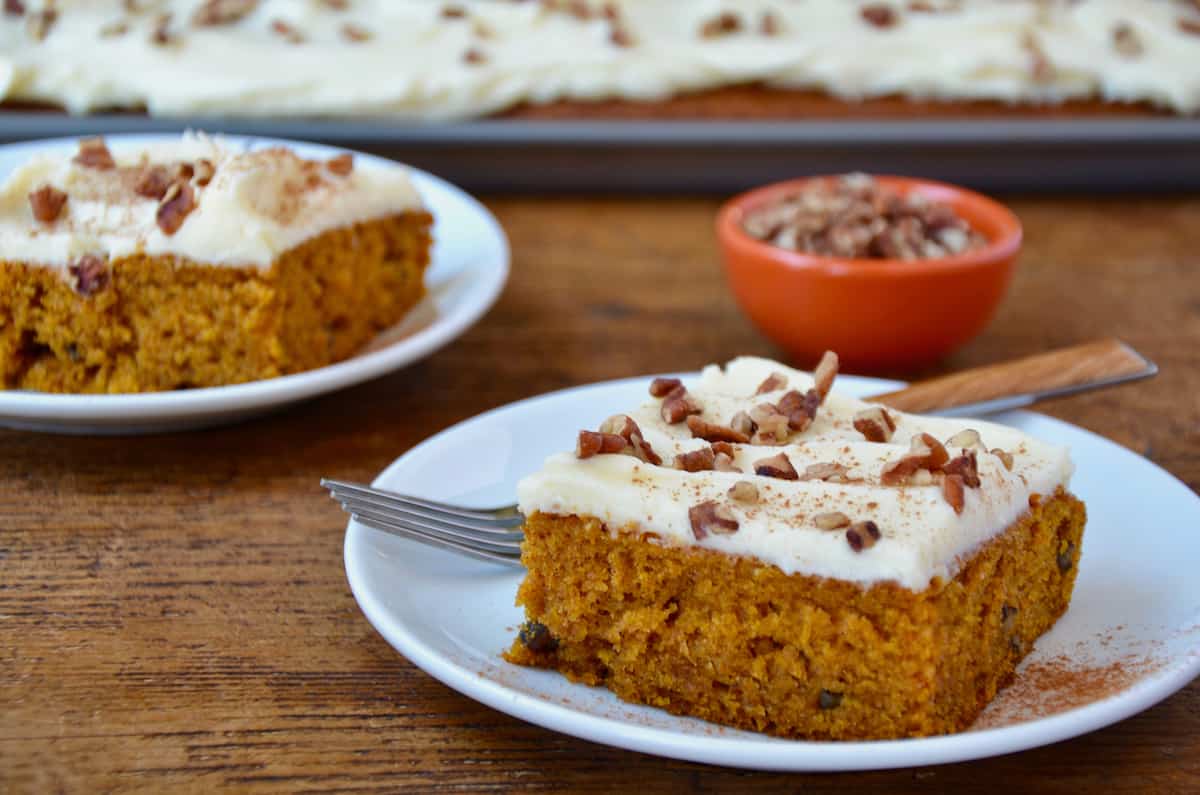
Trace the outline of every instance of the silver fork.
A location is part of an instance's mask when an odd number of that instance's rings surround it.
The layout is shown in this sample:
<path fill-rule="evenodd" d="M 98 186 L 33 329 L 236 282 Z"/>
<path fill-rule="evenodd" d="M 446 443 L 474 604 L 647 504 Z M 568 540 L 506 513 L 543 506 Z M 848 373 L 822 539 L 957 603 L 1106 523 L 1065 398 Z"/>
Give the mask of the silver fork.
<path fill-rule="evenodd" d="M 355 520 L 368 527 L 486 561 L 520 568 L 520 545 L 524 537 L 520 527 L 525 519 L 514 504 L 490 509 L 467 508 L 399 494 L 356 483 L 322 478 L 321 483 Z"/>
<path fill-rule="evenodd" d="M 904 411 L 948 415 L 980 414 L 1027 406 L 1043 399 L 1061 397 L 1150 377 L 1157 373 L 1155 364 L 1118 340 L 1104 340 L 916 383 L 898 391 L 867 399 Z M 354 483 L 323 478 L 321 483 L 352 517 L 366 526 L 486 561 L 519 567 L 523 517 L 515 504 L 492 509 L 472 509 L 394 493 Z"/>

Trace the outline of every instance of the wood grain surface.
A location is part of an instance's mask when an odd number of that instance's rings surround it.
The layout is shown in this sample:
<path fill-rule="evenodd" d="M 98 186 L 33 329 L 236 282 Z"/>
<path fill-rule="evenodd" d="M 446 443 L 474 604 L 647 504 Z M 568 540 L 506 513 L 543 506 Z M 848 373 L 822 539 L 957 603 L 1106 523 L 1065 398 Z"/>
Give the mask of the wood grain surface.
<path fill-rule="evenodd" d="M 512 280 L 496 308 L 457 343 L 402 372 L 242 425 L 212 431 L 138 438 L 74 438 L 0 430 L 0 790 L 8 792 L 412 791 L 743 792 L 1195 792 L 1200 791 L 1200 685 L 1193 683 L 1164 703 L 1107 729 L 1045 748 L 983 761 L 907 770 L 838 775 L 781 775 L 712 768 L 603 747 L 537 728 L 476 704 L 425 675 L 389 647 L 365 621 L 347 589 L 341 555 L 345 518 L 317 485 L 321 475 L 366 481 L 422 438 L 481 411 L 551 389 L 627 375 L 688 369 L 741 354 L 780 355 L 737 311 L 719 272 L 711 228 L 716 199 L 521 197 L 486 200 L 510 233 L 515 255 Z M 933 375 L 1102 337 L 1125 339 L 1162 367 L 1154 380 L 1046 405 L 1044 410 L 1129 446 L 1200 490 L 1200 199 L 1187 197 L 1096 199 L 1007 197 L 1026 225 L 1027 244 L 1011 295 L 985 335 L 935 369 L 905 376 Z M 1130 528 L 1151 543 L 1154 528 Z"/>

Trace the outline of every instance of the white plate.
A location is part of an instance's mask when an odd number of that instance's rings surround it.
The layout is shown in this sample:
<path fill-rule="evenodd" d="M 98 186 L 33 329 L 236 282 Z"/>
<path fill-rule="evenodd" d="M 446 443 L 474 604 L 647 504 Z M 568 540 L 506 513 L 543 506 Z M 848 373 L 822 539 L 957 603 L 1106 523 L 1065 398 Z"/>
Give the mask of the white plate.
<path fill-rule="evenodd" d="M 235 385 L 157 393 L 110 395 L 68 395 L 0 389 L 0 426 L 53 432 L 127 434 L 187 429 L 234 422 L 385 374 L 426 356 L 464 332 L 495 302 L 509 276 L 509 245 L 500 225 L 485 207 L 457 187 L 428 173 L 411 169 L 412 181 L 435 220 L 431 263 L 426 276 L 428 294 L 400 323 L 384 332 L 358 355 L 339 363 L 298 374 Z M 34 153 L 57 150 L 73 151 L 77 144 L 76 137 L 0 146 L 0 182 Z M 285 144 L 304 156 L 325 158 L 346 151 L 309 143 L 225 135 L 227 142 L 257 148 Z M 145 143 L 178 137 L 174 135 L 108 135 L 110 144 Z M 361 161 L 401 167 L 390 161 L 356 152 Z"/>
<path fill-rule="evenodd" d="M 1070 445 L 1079 468 L 1072 489 L 1086 502 L 1090 516 L 1071 610 L 1040 641 L 1020 669 L 1014 685 L 1002 692 L 973 730 L 943 737 L 879 742 L 810 742 L 785 740 L 727 728 L 619 701 L 606 690 L 571 683 L 556 673 L 508 665 L 499 654 L 510 645 L 523 614 L 513 603 L 521 572 L 460 557 L 350 523 L 344 548 L 348 580 L 363 612 L 385 639 L 416 665 L 454 689 L 496 709 L 538 725 L 597 742 L 669 757 L 746 768 L 799 771 L 877 769 L 951 762 L 1002 754 L 1055 742 L 1111 724 L 1148 707 L 1181 688 L 1200 671 L 1200 501 L 1186 486 L 1144 459 L 1087 431 L 1037 414 L 1017 411 L 994 418 L 1052 442 Z M 374 483 L 381 487 L 480 506 L 511 502 L 518 477 L 539 468 L 545 455 L 570 445 L 577 430 L 643 401 L 648 378 L 636 378 L 568 390 L 522 401 L 458 424 L 412 449 L 386 469 Z M 1062 654 L 1094 669 L 1086 678 L 1111 692 L 1057 690 L 1061 677 L 1038 677 Z M 863 396 L 896 387 L 894 383 L 842 376 L 838 387 Z"/>

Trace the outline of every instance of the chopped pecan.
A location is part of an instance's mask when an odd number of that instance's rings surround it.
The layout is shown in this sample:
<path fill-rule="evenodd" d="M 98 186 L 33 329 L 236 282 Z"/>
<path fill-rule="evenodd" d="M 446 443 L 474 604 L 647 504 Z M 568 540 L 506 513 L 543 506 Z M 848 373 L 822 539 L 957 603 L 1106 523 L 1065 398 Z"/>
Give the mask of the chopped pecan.
<path fill-rule="evenodd" d="M 1013 455 L 1002 449 L 996 448 L 989 452 L 1000 459 L 1006 470 L 1012 471 L 1014 463 Z"/>
<path fill-rule="evenodd" d="M 699 414 L 702 410 L 698 403 L 690 396 L 684 386 L 679 385 L 666 395 L 660 409 L 662 418 L 671 425 L 684 421 L 688 416 Z"/>
<path fill-rule="evenodd" d="M 295 27 L 283 19 L 274 19 L 270 26 L 272 31 L 285 39 L 288 43 L 295 44 L 302 44 L 305 40 L 305 36 Z"/>
<path fill-rule="evenodd" d="M 965 493 L 964 488 L 965 484 L 962 476 L 955 474 L 951 474 L 944 477 L 942 481 L 942 490 L 943 496 L 957 514 L 961 514 L 964 508 Z"/>
<path fill-rule="evenodd" d="M 49 185 L 43 185 L 27 195 L 35 219 L 42 223 L 52 223 L 58 219 L 68 199 L 68 194 Z"/>
<path fill-rule="evenodd" d="M 872 521 L 868 520 L 854 523 L 846 532 L 846 539 L 853 551 L 860 552 L 873 546 L 881 537 L 880 528 Z"/>
<path fill-rule="evenodd" d="M 72 161 L 82 166 L 98 170 L 110 170 L 115 168 L 115 162 L 103 138 L 98 136 L 81 140 L 79 144 L 79 149 Z"/>
<path fill-rule="evenodd" d="M 27 19 L 27 29 L 30 37 L 37 41 L 41 41 L 45 39 L 57 21 L 58 17 L 58 11 L 53 8 L 48 7 L 41 11 L 30 14 Z"/>
<path fill-rule="evenodd" d="M 786 376 L 778 371 L 771 373 L 758 387 L 754 394 L 756 396 L 785 388 L 789 382 Z"/>
<path fill-rule="evenodd" d="M 672 378 L 658 377 L 652 380 L 649 389 L 650 396 L 661 398 L 665 397 L 677 388 L 683 385 L 679 378 Z"/>
<path fill-rule="evenodd" d="M 1126 22 L 1118 22 L 1112 30 L 1113 47 L 1120 55 L 1131 58 L 1142 55 L 1145 50 L 1140 37 L 1133 26 Z"/>
<path fill-rule="evenodd" d="M 750 504 L 754 504 L 758 502 L 759 498 L 759 492 L 757 486 L 749 481 L 742 480 L 735 483 L 728 491 L 728 495 L 733 499 L 739 502 Z"/>
<path fill-rule="evenodd" d="M 713 38 L 737 32 L 742 28 L 742 21 L 740 16 L 732 12 L 723 12 L 704 23 L 700 32 L 703 38 Z"/>
<path fill-rule="evenodd" d="M 737 531 L 739 524 L 728 507 L 713 501 L 706 501 L 691 507 L 688 513 L 694 537 L 699 540 L 711 535 L 728 535 Z"/>
<path fill-rule="evenodd" d="M 338 155 L 327 161 L 326 166 L 331 173 L 340 176 L 347 176 L 353 171 L 354 165 L 354 159 L 353 154 L 346 152 Z"/>
<path fill-rule="evenodd" d="M 937 471 L 949 460 L 948 453 L 940 442 L 926 432 L 913 436 L 910 442 L 910 450 L 902 457 L 885 465 L 879 477 L 883 485 L 903 485 L 919 470 Z"/>
<path fill-rule="evenodd" d="M 1055 68 L 1036 35 L 1031 31 L 1026 31 L 1021 40 L 1021 46 L 1028 53 L 1030 77 L 1036 82 L 1043 83 L 1051 81 L 1055 75 Z"/>
<path fill-rule="evenodd" d="M 775 407 L 769 404 L 763 404 L 753 408 L 750 413 L 750 417 L 756 428 L 751 440 L 755 445 L 780 445 L 786 443 L 790 432 L 788 418 Z"/>
<path fill-rule="evenodd" d="M 1178 29 L 1185 34 L 1200 36 L 1200 20 L 1181 17 L 1178 20 Z"/>
<path fill-rule="evenodd" d="M 160 165 L 145 165 L 138 174 L 133 188 L 135 193 L 140 196 L 157 200 L 161 200 L 175 179 L 166 166 Z"/>
<path fill-rule="evenodd" d="M 832 351 L 826 351 L 814 371 L 814 387 L 819 395 L 822 402 L 827 396 L 838 373 L 839 361 L 837 354 Z"/>
<path fill-rule="evenodd" d="M 450 4 L 442 7 L 440 14 L 442 18 L 449 19 L 461 19 L 467 17 L 467 12 L 465 8 L 456 4 Z"/>
<path fill-rule="evenodd" d="M 635 43 L 633 36 L 627 29 L 619 25 L 614 24 L 611 29 L 609 36 L 609 40 L 614 46 L 625 48 L 632 47 Z"/>
<path fill-rule="evenodd" d="M 803 394 L 796 390 L 789 391 L 782 396 L 777 405 L 778 411 L 787 417 L 789 428 L 794 431 L 801 432 L 807 429 L 815 418 L 822 399 L 820 393 L 814 388 Z"/>
<path fill-rule="evenodd" d="M 107 262 L 96 255 L 87 254 L 80 257 L 69 264 L 68 271 L 75 280 L 75 291 L 85 297 L 89 297 L 99 292 L 108 286 L 110 278 Z"/>
<path fill-rule="evenodd" d="M 189 213 L 195 208 L 194 193 L 189 183 L 181 180 L 177 180 L 171 184 L 161 199 L 156 214 L 156 222 L 165 235 L 172 235 L 179 230 Z"/>
<path fill-rule="evenodd" d="M 196 161 L 194 168 L 194 176 L 196 184 L 201 187 L 207 186 L 215 175 L 215 166 L 210 159 L 201 158 Z"/>
<path fill-rule="evenodd" d="M 341 33 L 344 38 L 351 42 L 359 43 L 368 41 L 372 39 L 373 35 L 370 30 L 353 23 L 344 23 L 341 27 Z"/>
<path fill-rule="evenodd" d="M 843 513 L 839 512 L 826 512 L 815 515 L 813 519 L 814 524 L 820 529 L 825 530 L 834 530 L 849 526 L 851 522 L 850 518 Z"/>
<path fill-rule="evenodd" d="M 828 463 L 818 463 L 809 465 L 799 479 L 804 481 L 815 480 L 844 483 L 850 482 L 849 469 L 843 465 L 832 462 Z"/>
<path fill-rule="evenodd" d="M 792 464 L 785 454 L 781 452 L 773 456 L 755 461 L 753 465 L 755 474 L 762 476 L 788 480 L 798 480 L 798 475 Z"/>
<path fill-rule="evenodd" d="M 102 38 L 114 38 L 125 35 L 129 32 L 130 28 L 129 23 L 122 21 L 116 21 L 107 24 L 100 28 L 100 34 Z"/>
<path fill-rule="evenodd" d="M 874 3 L 863 7 L 860 10 L 861 17 L 872 26 L 883 29 L 894 27 L 898 22 L 898 17 L 894 9 L 889 5 L 885 3 Z"/>
<path fill-rule="evenodd" d="M 890 441 L 895 430 L 896 426 L 892 416 L 882 407 L 873 407 L 857 412 L 853 418 L 853 427 L 861 433 L 868 441 L 885 443 Z"/>
<path fill-rule="evenodd" d="M 200 27 L 229 25 L 237 22 L 252 12 L 258 4 L 258 0 L 206 0 L 196 9 L 191 18 L 192 24 Z"/>
<path fill-rule="evenodd" d="M 3 9 L 5 14 L 11 16 L 22 16 L 26 10 L 24 3 L 20 0 L 4 0 Z"/>
<path fill-rule="evenodd" d="M 626 415 L 614 415 L 606 420 L 600 427 L 600 431 L 606 433 L 613 433 L 625 439 L 630 448 L 630 453 L 641 460 L 654 465 L 662 464 L 662 460 L 644 439 L 640 428 L 632 418 Z"/>
<path fill-rule="evenodd" d="M 740 468 L 735 465 L 732 455 L 721 452 L 715 452 L 714 457 L 713 468 L 715 471 L 730 472 L 741 472 Z M 714 451 L 716 450 L 714 445 Z"/>
<path fill-rule="evenodd" d="M 585 459 L 602 454 L 617 454 L 623 452 L 628 444 L 625 438 L 616 434 L 581 430 L 578 436 L 576 450 L 576 458 Z"/>
<path fill-rule="evenodd" d="M 978 472 L 977 461 L 977 455 L 975 450 L 969 450 L 947 462 L 941 469 L 948 476 L 960 476 L 964 485 L 970 488 L 978 488 L 981 484 Z"/>
<path fill-rule="evenodd" d="M 714 468 L 715 453 L 711 447 L 704 447 L 696 450 L 676 455 L 675 460 L 675 468 L 689 472 L 710 471 Z"/>
<path fill-rule="evenodd" d="M 760 19 L 759 31 L 762 35 L 769 36 L 776 36 L 781 32 L 782 26 L 778 16 L 771 11 L 764 11 Z"/>
<path fill-rule="evenodd" d="M 945 446 L 949 448 L 969 449 L 971 448 L 982 447 L 982 441 L 980 435 L 976 430 L 967 428 L 957 433 L 947 439 Z"/>
<path fill-rule="evenodd" d="M 757 428 L 756 424 L 746 412 L 739 412 L 730 419 L 729 427 L 742 434 L 748 437 L 752 436 Z"/>
<path fill-rule="evenodd" d="M 178 38 L 170 29 L 171 23 L 173 18 L 171 13 L 165 13 L 159 15 L 156 19 L 151 31 L 150 41 L 154 44 L 160 46 L 168 46 L 177 43 Z"/>
<path fill-rule="evenodd" d="M 707 441 L 713 442 L 746 443 L 750 441 L 749 436 L 729 427 L 708 422 L 695 415 L 687 416 L 686 423 L 694 438 L 701 438 Z"/>

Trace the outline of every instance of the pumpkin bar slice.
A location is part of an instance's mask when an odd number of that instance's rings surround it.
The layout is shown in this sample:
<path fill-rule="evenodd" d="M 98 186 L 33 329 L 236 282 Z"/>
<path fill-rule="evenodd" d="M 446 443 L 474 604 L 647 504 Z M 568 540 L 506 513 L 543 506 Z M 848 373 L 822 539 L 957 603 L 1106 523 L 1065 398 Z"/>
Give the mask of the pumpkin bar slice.
<path fill-rule="evenodd" d="M 196 133 L 145 145 L 113 144 L 97 138 L 81 141 L 76 152 L 40 154 L 16 170 L 0 188 L 0 387 L 55 392 L 141 392 L 232 384 L 303 371 L 350 357 L 382 329 L 397 323 L 424 295 L 423 273 L 429 261 L 431 219 L 402 167 L 357 162 L 348 152 L 328 159 L 305 159 L 286 147 L 248 150 Z"/>
<path fill-rule="evenodd" d="M 785 737 L 819 739 L 885 739 L 943 734 L 966 729 L 1013 675 L 1016 665 L 1068 607 L 1077 570 L 1085 519 L 1084 505 L 1067 491 L 1073 468 L 1067 451 L 990 422 L 909 415 L 831 392 L 837 358 L 829 353 L 812 376 L 764 359 L 746 358 L 706 368 L 693 385 L 657 378 L 647 404 L 580 433 L 574 452 L 555 455 L 518 485 L 520 506 L 527 518 L 522 559 L 528 570 L 517 597 L 528 618 L 506 656 L 513 663 L 555 669 L 575 681 L 606 687 L 623 699 L 731 726 Z"/>

